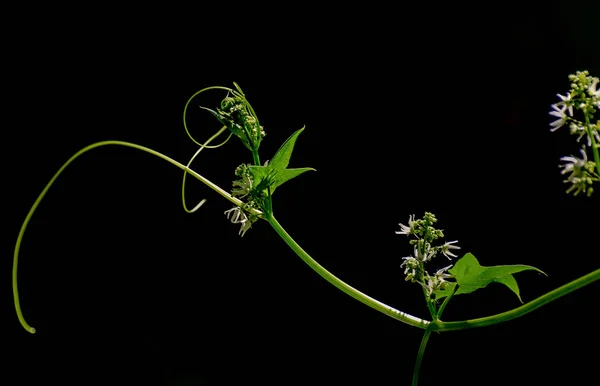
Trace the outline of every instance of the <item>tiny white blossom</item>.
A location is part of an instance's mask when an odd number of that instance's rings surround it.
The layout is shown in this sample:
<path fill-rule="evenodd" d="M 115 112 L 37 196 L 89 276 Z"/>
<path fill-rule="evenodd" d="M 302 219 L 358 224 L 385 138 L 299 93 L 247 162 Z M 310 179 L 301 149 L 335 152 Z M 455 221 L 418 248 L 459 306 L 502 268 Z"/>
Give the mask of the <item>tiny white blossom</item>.
<path fill-rule="evenodd" d="M 578 124 L 572 123 L 569 125 L 570 133 L 573 134 L 578 134 L 578 136 L 577 141 L 580 142 L 581 138 L 585 135 L 587 135 L 587 131 L 586 131 L 585 127 L 577 125 Z M 588 136 L 588 146 L 591 146 L 591 140 Z"/>
<path fill-rule="evenodd" d="M 235 224 L 241 224 L 240 230 L 238 234 L 243 237 L 247 230 L 251 228 L 252 222 L 248 218 L 244 212 L 240 207 L 235 207 L 224 212 L 227 216 L 227 219 L 230 219 L 231 222 Z M 231 220 L 230 218 L 231 215 Z"/>
<path fill-rule="evenodd" d="M 558 108 L 557 104 L 550 105 L 554 111 L 549 112 L 550 115 L 560 118 L 550 123 L 552 127 L 551 131 L 553 132 L 564 125 L 566 123 L 567 117 L 565 113 L 566 107 L 564 104 L 562 108 Z"/>
<path fill-rule="evenodd" d="M 449 251 L 452 249 L 460 249 L 460 247 L 451 244 L 457 243 L 456 239 L 455 241 L 446 242 L 446 243 L 441 246 L 441 251 L 450 261 L 451 257 L 456 257 L 458 256 Z"/>
<path fill-rule="evenodd" d="M 253 186 L 253 181 L 248 175 L 244 175 L 240 180 L 233 181 L 232 195 L 239 198 L 243 198 L 252 192 Z"/>
<path fill-rule="evenodd" d="M 453 276 L 445 272 L 453 266 L 451 265 L 443 268 L 437 271 L 432 277 L 429 273 L 425 272 L 426 279 L 426 283 L 421 283 L 425 290 L 428 296 L 431 296 L 434 292 L 438 290 L 442 290 L 446 287 L 448 282 L 445 279 L 453 277 Z"/>
<path fill-rule="evenodd" d="M 441 269 L 436 272 L 435 276 L 440 284 L 446 282 L 445 279 L 453 277 L 451 276 L 453 275 L 446 273 L 448 270 L 448 269 L 452 267 L 452 264 Z"/>
<path fill-rule="evenodd" d="M 428 296 L 431 296 L 435 291 L 439 290 L 443 290 L 446 286 L 448 282 L 445 279 L 451 278 L 453 276 L 445 272 L 452 266 L 450 265 L 437 271 L 433 276 L 426 272 L 425 273 L 425 283 L 420 283 L 423 287 Z"/>
<path fill-rule="evenodd" d="M 414 222 L 414 215 L 410 215 L 409 217 L 408 226 L 405 225 L 401 223 L 399 223 L 399 225 L 401 228 L 401 230 L 394 233 L 399 234 L 409 235 L 411 233 L 413 224 Z"/>
<path fill-rule="evenodd" d="M 425 289 L 428 296 L 431 296 L 432 294 L 435 290 L 436 289 L 435 276 L 430 276 L 426 271 L 426 283 L 420 283 L 424 288 Z"/>
<path fill-rule="evenodd" d="M 578 174 L 581 169 L 587 164 L 588 160 L 587 156 L 584 150 L 580 149 L 583 158 L 582 159 L 572 156 L 565 157 L 561 157 L 560 160 L 567 163 L 558 166 L 562 168 L 561 174 L 565 174 L 569 172 L 573 173 Z"/>
<path fill-rule="evenodd" d="M 242 237 L 243 237 L 246 232 L 246 231 L 250 229 L 252 225 L 252 223 L 249 219 L 241 223 L 242 224 L 240 230 L 238 234 Z"/>
<path fill-rule="evenodd" d="M 402 267 L 400 268 L 405 267 L 404 274 L 407 275 L 405 280 L 408 281 L 412 281 L 414 278 L 416 274 L 416 269 L 420 264 L 418 260 L 411 256 L 407 256 L 409 257 L 403 257 L 404 262 L 399 266 Z"/>
<path fill-rule="evenodd" d="M 416 258 L 419 262 L 424 263 L 428 262 L 434 256 L 435 252 L 435 251 L 429 248 L 423 254 L 420 250 L 420 249 L 415 246 L 414 250 L 414 254 Z"/>
<path fill-rule="evenodd" d="M 572 134 L 576 134 L 578 135 L 577 139 L 578 143 L 585 135 L 587 139 L 587 146 L 591 147 L 592 145 L 592 139 L 590 135 L 589 137 L 586 127 L 578 125 L 572 122 L 569 126 L 571 135 Z M 591 131 L 593 136 L 595 137 L 596 142 L 600 142 L 600 135 L 597 130 L 592 129 Z"/>
<path fill-rule="evenodd" d="M 593 81 L 591 85 L 589 86 L 588 91 L 591 96 L 596 97 L 600 97 L 600 89 L 597 89 L 597 85 L 599 81 L 599 78 L 593 78 Z"/>
<path fill-rule="evenodd" d="M 569 92 L 567 95 L 568 96 L 564 96 L 559 94 L 556 95 L 561 99 L 561 102 L 559 102 L 555 105 L 562 105 L 567 107 L 569 114 L 569 116 L 573 117 L 573 106 L 571 102 L 571 96 Z"/>
<path fill-rule="evenodd" d="M 238 223 L 246 220 L 246 216 L 241 209 L 241 208 L 236 206 L 236 207 L 229 209 L 223 213 L 227 215 L 227 219 L 230 219 L 232 223 Z M 231 215 L 231 220 L 230 218 Z"/>

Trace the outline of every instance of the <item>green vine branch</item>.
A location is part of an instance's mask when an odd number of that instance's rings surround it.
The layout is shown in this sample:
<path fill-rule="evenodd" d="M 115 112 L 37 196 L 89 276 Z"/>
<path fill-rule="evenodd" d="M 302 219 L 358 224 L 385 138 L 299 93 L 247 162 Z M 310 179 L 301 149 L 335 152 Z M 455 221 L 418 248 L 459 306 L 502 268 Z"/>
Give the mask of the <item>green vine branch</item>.
<path fill-rule="evenodd" d="M 42 191 L 32 206 L 25 219 L 18 234 L 13 256 L 12 282 L 14 302 L 18 318 L 22 326 L 30 333 L 34 333 L 37 331 L 27 323 L 21 311 L 18 288 L 17 284 L 19 253 L 25 231 L 34 213 L 49 190 L 56 180 L 69 165 L 76 159 L 90 150 L 104 146 L 115 145 L 133 148 L 149 153 L 163 159 L 194 177 L 215 191 L 229 201 L 238 206 L 243 205 L 243 202 L 193 170 L 186 166 L 161 153 L 146 147 L 132 143 L 120 141 L 103 141 L 88 146 L 82 149 L 72 156 L 55 174 Z M 261 216 L 262 212 L 255 209 L 250 209 L 255 216 Z"/>

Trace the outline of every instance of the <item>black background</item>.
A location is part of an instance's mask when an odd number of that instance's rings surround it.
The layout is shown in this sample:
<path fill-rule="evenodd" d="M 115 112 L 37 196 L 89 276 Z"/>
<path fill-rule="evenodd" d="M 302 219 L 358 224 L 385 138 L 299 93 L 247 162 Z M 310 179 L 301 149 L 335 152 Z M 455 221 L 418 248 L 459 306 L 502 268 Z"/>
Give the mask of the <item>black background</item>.
<path fill-rule="evenodd" d="M 185 163 L 196 149 L 183 130 L 182 113 L 187 99 L 205 86 L 240 84 L 268 133 L 261 148 L 261 159 L 268 160 L 291 133 L 305 125 L 289 166 L 317 168 L 277 189 L 274 213 L 284 227 L 317 261 L 350 285 L 391 306 L 426 319 L 427 312 L 418 287 L 405 282 L 400 259 L 412 253 L 405 237 L 393 233 L 412 214 L 435 213 L 449 240 L 458 240 L 463 252 L 472 252 L 483 265 L 532 264 L 547 272 L 548 278 L 528 271 L 517 275 L 525 302 L 598 268 L 599 191 L 591 198 L 567 196 L 557 164 L 559 157 L 577 152 L 577 144 L 565 129 L 549 133 L 549 106 L 569 89 L 568 74 L 585 69 L 599 77 L 598 5 L 570 1 L 528 6 L 522 4 L 385 6 L 359 4 L 330 10 L 293 3 L 262 9 L 247 6 L 135 9 L 38 9 L 12 13 L 19 22 L 5 37 L 4 140 L 5 248 L 2 314 L 6 319 L 2 376 L 6 385 L 117 383 L 164 385 L 409 384 L 422 332 L 361 305 L 323 280 L 288 249 L 266 222 L 257 223 L 242 239 L 223 214 L 230 204 L 192 179 L 186 193 L 191 206 L 204 197 L 208 204 L 191 216 L 180 207 L 181 170 L 153 156 L 130 148 L 104 147 L 84 154 L 59 177 L 35 214 L 23 239 L 19 277 L 23 313 L 39 333 L 31 336 L 21 328 L 13 310 L 9 276 L 13 246 L 26 213 L 47 182 L 71 155 L 92 142 L 116 138 L 146 146 Z M 571 384 L 595 379 L 597 335 L 594 328 L 597 282 L 521 318 L 494 327 L 432 335 L 420 375 L 422 385 Z M 488 316 L 519 306 L 518 299 L 504 287 L 492 285 L 474 294 L 454 299 L 444 316 L 449 321 Z M 204 152 L 192 167 L 221 187 L 229 189 L 236 165 L 251 160 L 241 143 L 231 140 L 225 147 Z M 220 126 L 196 106 L 214 107 L 224 95 L 215 91 L 192 101 L 188 127 L 198 142 L 207 139 Z"/>

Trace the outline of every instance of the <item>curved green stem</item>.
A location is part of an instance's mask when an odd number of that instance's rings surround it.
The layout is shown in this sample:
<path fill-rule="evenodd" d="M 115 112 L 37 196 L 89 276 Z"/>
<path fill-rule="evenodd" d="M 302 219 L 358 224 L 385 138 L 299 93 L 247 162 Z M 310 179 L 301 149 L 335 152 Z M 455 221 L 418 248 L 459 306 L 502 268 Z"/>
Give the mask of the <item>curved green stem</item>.
<path fill-rule="evenodd" d="M 449 331 L 488 326 L 511 320 L 529 313 L 548 303 L 557 299 L 574 291 L 590 284 L 600 279 L 600 269 L 592 272 L 541 296 L 534 300 L 514 309 L 502 313 L 487 317 L 463 321 L 450 322 L 432 321 L 432 331 Z"/>
<path fill-rule="evenodd" d="M 299 257 L 321 276 L 340 290 L 359 301 L 395 319 L 415 327 L 426 329 L 431 324 L 431 331 L 449 331 L 488 326 L 507 321 L 527 314 L 548 303 L 596 281 L 600 279 L 600 269 L 577 279 L 515 309 L 492 316 L 464 321 L 444 322 L 436 319 L 432 322 L 418 318 L 395 309 L 353 288 L 332 274 L 319 264 L 299 246 L 271 214 L 265 213 L 263 218 L 268 221 L 278 234 Z M 438 312 L 439 318 L 449 299 L 446 300 Z"/>
<path fill-rule="evenodd" d="M 154 150 L 132 143 L 120 141 L 103 141 L 88 146 L 82 149 L 72 156 L 56 173 L 48 183 L 38 197 L 32 206 L 25 219 L 18 235 L 14 251 L 12 279 L 14 302 L 18 318 L 23 327 L 30 333 L 35 333 L 35 328 L 28 325 L 23 316 L 20 306 L 17 281 L 18 262 L 20 246 L 22 242 L 23 236 L 29 222 L 33 214 L 52 185 L 63 171 L 77 158 L 88 151 L 102 146 L 113 145 L 117 145 L 134 148 L 151 154 L 163 159 L 185 171 L 202 182 L 225 198 L 229 201 L 238 206 L 243 205 L 243 202 L 232 196 L 227 192 L 218 186 L 186 166 Z M 251 210 L 254 214 L 261 216 L 262 212 L 252 209 Z"/>
<path fill-rule="evenodd" d="M 428 327 L 425 331 L 419 348 L 413 373 L 412 386 L 418 386 L 418 381 L 420 370 L 420 368 L 424 354 L 425 349 L 432 331 L 431 328 Z"/>
<path fill-rule="evenodd" d="M 293 240 L 293 239 L 278 222 L 273 215 L 269 213 L 265 213 L 263 217 L 273 227 L 276 232 L 297 255 L 307 264 L 321 276 L 330 283 L 348 295 L 368 306 L 388 316 L 412 326 L 425 329 L 430 322 L 421 319 L 395 309 L 365 294 L 350 286 L 335 276 L 318 263 Z"/>
<path fill-rule="evenodd" d="M 216 138 L 228 129 L 224 126 L 218 131 L 203 144 L 200 147 L 197 151 L 191 158 L 186 166 L 189 169 L 192 163 L 199 154 L 204 148 L 209 148 L 209 144 Z M 185 187 L 186 181 L 187 171 L 184 171 L 182 182 L 182 203 L 184 210 L 188 213 L 193 213 L 203 205 L 207 201 L 204 199 L 199 203 L 191 210 L 187 207 L 185 199 Z M 231 132 L 227 139 L 222 143 L 215 147 L 219 147 L 223 145 L 228 141 L 232 134 Z"/>
<path fill-rule="evenodd" d="M 210 90 L 214 90 L 214 89 L 227 91 L 229 92 L 233 92 L 233 90 L 229 88 L 221 86 L 211 86 L 200 90 L 195 93 L 189 98 L 184 107 L 183 114 L 183 125 L 186 132 L 188 136 L 195 144 L 199 146 L 203 146 L 202 144 L 194 139 L 189 131 L 186 118 L 188 106 L 195 97 L 201 93 Z"/>

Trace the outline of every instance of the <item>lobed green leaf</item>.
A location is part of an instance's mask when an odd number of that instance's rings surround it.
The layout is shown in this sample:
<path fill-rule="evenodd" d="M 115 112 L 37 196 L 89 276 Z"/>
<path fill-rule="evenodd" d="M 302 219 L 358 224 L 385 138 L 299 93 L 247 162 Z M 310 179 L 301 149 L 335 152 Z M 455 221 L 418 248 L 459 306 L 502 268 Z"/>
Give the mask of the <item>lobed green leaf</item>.
<path fill-rule="evenodd" d="M 476 258 L 471 253 L 467 253 L 460 259 L 456 263 L 448 272 L 454 276 L 456 283 L 451 283 L 443 290 L 436 291 L 436 300 L 448 296 L 453 292 L 454 295 L 467 294 L 484 287 L 493 282 L 499 283 L 508 287 L 511 291 L 515 293 L 521 302 L 520 291 L 513 274 L 528 270 L 534 270 L 546 275 L 543 271 L 532 266 L 524 265 L 502 265 L 487 267 L 481 266 Z M 454 292 L 455 286 L 459 287 Z"/>
<path fill-rule="evenodd" d="M 287 169 L 297 138 L 304 128 L 302 128 L 293 133 L 283 144 L 266 166 L 258 166 L 254 165 L 249 167 L 250 171 L 257 186 L 268 176 L 272 176 L 272 181 L 270 184 L 271 195 L 277 187 L 290 180 L 307 171 L 314 171 L 315 169 L 307 167 L 303 168 L 297 168 Z"/>

